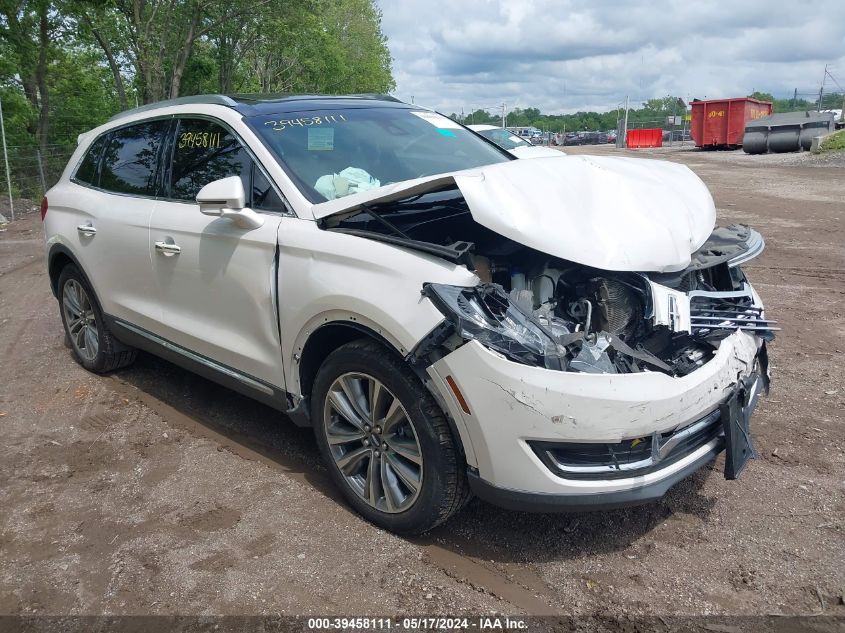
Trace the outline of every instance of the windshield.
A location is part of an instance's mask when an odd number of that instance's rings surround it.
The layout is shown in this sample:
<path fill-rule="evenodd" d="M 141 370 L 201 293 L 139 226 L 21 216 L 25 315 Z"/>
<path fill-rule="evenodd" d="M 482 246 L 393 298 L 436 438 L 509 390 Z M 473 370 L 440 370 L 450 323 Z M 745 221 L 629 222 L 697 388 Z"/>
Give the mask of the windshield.
<path fill-rule="evenodd" d="M 513 149 L 519 147 L 529 147 L 532 145 L 518 136 L 510 132 L 506 129 L 499 128 L 497 129 L 480 131 L 478 133 L 494 142 L 499 146 L 507 150 Z"/>
<path fill-rule="evenodd" d="M 251 117 L 246 120 L 276 156 L 306 198 L 315 204 L 392 183 L 507 161 L 511 157 L 448 118 L 434 112 L 392 108 L 345 108 L 330 110 L 288 112 L 283 114 Z"/>

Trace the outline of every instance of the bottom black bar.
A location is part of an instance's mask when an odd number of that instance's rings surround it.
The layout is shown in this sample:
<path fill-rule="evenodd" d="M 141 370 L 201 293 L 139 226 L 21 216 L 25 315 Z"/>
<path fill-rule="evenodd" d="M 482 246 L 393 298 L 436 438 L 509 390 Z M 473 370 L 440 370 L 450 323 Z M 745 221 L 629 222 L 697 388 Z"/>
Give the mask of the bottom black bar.
<path fill-rule="evenodd" d="M 530 631 L 612 633 L 631 632 L 700 633 L 708 631 L 754 633 L 845 633 L 845 616 L 652 616 L 615 618 L 608 616 L 527 616 L 492 614 L 468 616 L 464 615 L 314 616 L 56 616 L 30 617 L 0 616 L 0 633 L 145 633 L 149 632 L 220 633 L 269 633 L 343 631 L 375 632 L 384 631 Z"/>

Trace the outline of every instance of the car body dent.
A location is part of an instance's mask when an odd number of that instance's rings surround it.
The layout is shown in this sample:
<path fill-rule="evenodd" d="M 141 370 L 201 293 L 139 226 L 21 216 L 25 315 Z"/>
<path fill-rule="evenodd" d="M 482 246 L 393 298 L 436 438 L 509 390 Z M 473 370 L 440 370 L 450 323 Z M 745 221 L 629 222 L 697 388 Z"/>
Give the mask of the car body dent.
<path fill-rule="evenodd" d="M 320 326 L 334 322 L 356 323 L 379 334 L 403 357 L 427 334 L 443 320 L 443 315 L 421 293 L 422 283 L 430 281 L 469 286 L 479 283 L 478 277 L 465 267 L 408 249 L 345 234 L 321 230 L 312 222 L 286 217 L 279 225 L 279 305 L 288 392 L 296 396 L 302 396 L 296 357 L 302 351 L 309 336 Z"/>
<path fill-rule="evenodd" d="M 591 374 L 564 372 L 514 363 L 474 341 L 465 344 L 433 364 L 428 370 L 442 384 L 447 376 L 452 376 L 469 406 L 470 414 L 463 413 L 458 406 L 449 407 L 453 416 L 458 416 L 472 438 L 473 455 L 481 478 L 504 488 L 550 493 L 566 493 L 569 486 L 582 487 L 585 482 L 572 482 L 555 477 L 540 462 L 526 441 L 608 442 L 613 443 L 679 428 L 714 410 L 729 396 L 738 380 L 752 373 L 761 342 L 758 337 L 739 331 L 723 339 L 711 360 L 702 367 L 686 376 L 675 378 L 659 372 L 645 372 L 634 374 Z"/>
<path fill-rule="evenodd" d="M 546 254 L 603 270 L 672 272 L 686 269 L 691 264 L 691 255 L 701 247 L 712 233 L 715 222 L 715 208 L 711 195 L 702 181 L 686 166 L 657 160 L 586 156 L 564 156 L 496 164 L 480 168 L 398 183 L 312 206 L 312 214 L 315 219 L 358 209 L 364 204 L 384 203 L 451 185 L 460 189 L 476 222 L 508 238 Z"/>

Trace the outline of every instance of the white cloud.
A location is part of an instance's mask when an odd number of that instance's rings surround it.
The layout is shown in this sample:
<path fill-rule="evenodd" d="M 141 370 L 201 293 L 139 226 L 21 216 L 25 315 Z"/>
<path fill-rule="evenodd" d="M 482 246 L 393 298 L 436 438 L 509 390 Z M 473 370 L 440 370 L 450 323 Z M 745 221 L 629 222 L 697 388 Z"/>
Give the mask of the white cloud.
<path fill-rule="evenodd" d="M 398 97 L 450 113 L 507 103 L 509 107 L 538 107 L 545 112 L 612 109 L 629 95 L 633 103 L 671 93 L 688 99 L 741 96 L 760 89 L 780 97 L 791 96 L 793 89 L 808 93 L 817 91 L 827 62 L 840 84 L 845 85 L 845 3 L 840 0 L 814 0 L 804 3 L 764 0 L 639 3 L 605 0 L 593 0 L 589 3 L 566 0 L 466 0 L 459 2 L 440 0 L 376 0 L 383 12 L 383 26 L 393 58 Z"/>

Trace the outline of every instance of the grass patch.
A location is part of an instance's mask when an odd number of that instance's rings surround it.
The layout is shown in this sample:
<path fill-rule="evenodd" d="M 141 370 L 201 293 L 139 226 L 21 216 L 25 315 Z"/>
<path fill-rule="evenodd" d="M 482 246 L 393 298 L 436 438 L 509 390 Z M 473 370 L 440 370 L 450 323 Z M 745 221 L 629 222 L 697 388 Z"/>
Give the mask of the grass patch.
<path fill-rule="evenodd" d="M 833 151 L 841 151 L 845 150 L 845 130 L 841 130 L 824 140 L 820 147 L 820 151 L 824 152 Z"/>

